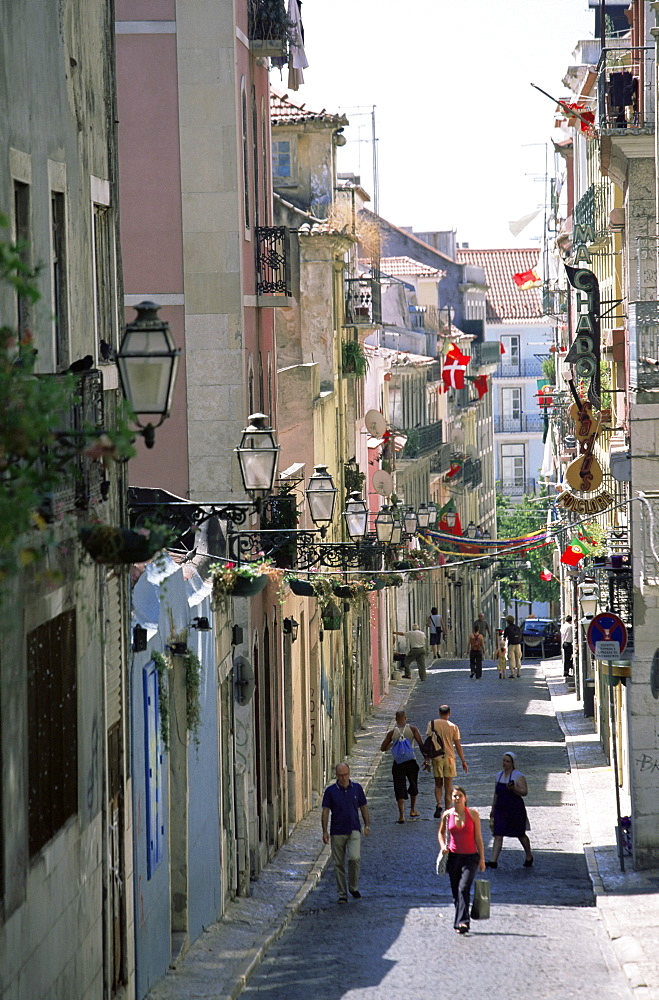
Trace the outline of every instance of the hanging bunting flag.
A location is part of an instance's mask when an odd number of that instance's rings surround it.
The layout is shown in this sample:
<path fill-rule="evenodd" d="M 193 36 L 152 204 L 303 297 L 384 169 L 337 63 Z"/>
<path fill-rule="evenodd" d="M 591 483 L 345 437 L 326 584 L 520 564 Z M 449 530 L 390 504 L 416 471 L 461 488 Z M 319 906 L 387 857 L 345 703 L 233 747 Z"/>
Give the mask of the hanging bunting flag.
<path fill-rule="evenodd" d="M 561 563 L 571 566 L 576 566 L 589 552 L 589 547 L 586 542 L 574 537 L 561 555 Z"/>
<path fill-rule="evenodd" d="M 502 355 L 506 354 L 506 351 L 504 345 L 502 341 L 499 342 L 500 348 L 500 354 Z"/>
<path fill-rule="evenodd" d="M 512 276 L 515 283 L 521 290 L 526 290 L 537 287 L 542 286 L 542 280 L 534 269 L 532 269 L 527 271 L 513 274 Z"/>
<path fill-rule="evenodd" d="M 539 574 L 539 578 L 544 581 L 548 582 L 553 579 L 553 575 L 551 571 L 544 567 Z"/>

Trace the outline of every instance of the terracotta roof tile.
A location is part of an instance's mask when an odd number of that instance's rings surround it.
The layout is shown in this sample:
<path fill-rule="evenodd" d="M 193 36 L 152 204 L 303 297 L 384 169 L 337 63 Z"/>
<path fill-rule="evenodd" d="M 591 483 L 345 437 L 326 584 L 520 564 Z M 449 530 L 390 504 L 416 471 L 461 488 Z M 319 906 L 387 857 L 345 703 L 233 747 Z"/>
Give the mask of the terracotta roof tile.
<path fill-rule="evenodd" d="M 349 124 L 345 115 L 329 113 L 324 109 L 318 112 L 307 109 L 304 103 L 299 103 L 291 99 L 287 94 L 271 89 L 270 98 L 271 125 L 284 124 L 296 124 L 308 121 L 327 122 L 338 126 Z"/>
<path fill-rule="evenodd" d="M 411 258 L 406 256 L 400 257 L 390 257 L 382 258 L 380 262 L 380 272 L 393 277 L 404 276 L 431 277 L 440 278 L 444 276 L 445 272 L 416 261 Z"/>
<path fill-rule="evenodd" d="M 543 314 L 542 305 L 542 288 L 538 287 L 524 291 L 520 290 L 513 280 L 513 274 L 520 273 L 533 269 L 542 277 L 539 261 L 539 251 L 536 247 L 524 249 L 491 249 L 483 250 L 457 249 L 457 259 L 459 263 L 478 266 L 483 268 L 488 286 L 486 320 L 491 323 L 518 322 L 540 318 Z"/>

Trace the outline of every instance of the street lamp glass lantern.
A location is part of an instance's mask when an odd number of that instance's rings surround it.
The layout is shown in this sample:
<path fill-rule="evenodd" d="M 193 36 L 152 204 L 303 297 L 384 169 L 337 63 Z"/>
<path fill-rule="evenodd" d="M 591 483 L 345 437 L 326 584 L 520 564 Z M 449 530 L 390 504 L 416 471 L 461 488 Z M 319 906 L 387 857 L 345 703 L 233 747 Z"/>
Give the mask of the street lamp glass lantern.
<path fill-rule="evenodd" d="M 383 505 L 378 514 L 375 520 L 375 527 L 378 541 L 385 543 L 391 543 L 395 525 L 394 517 L 390 509 L 387 505 Z"/>
<path fill-rule="evenodd" d="M 359 541 L 363 539 L 367 531 L 368 510 L 364 501 L 358 492 L 352 492 L 343 512 L 349 537 L 355 541 Z"/>
<path fill-rule="evenodd" d="M 444 514 L 443 518 L 448 528 L 450 529 L 454 528 L 457 522 L 457 513 L 454 511 L 449 511 Z"/>
<path fill-rule="evenodd" d="M 403 526 L 401 521 L 394 519 L 390 544 L 396 546 L 402 543 Z"/>
<path fill-rule="evenodd" d="M 596 586 L 591 585 L 579 584 L 579 601 L 582 613 L 585 618 L 593 618 L 597 612 L 599 597 L 599 593 Z"/>
<path fill-rule="evenodd" d="M 331 475 L 325 465 L 318 465 L 310 478 L 306 492 L 311 517 L 315 525 L 326 528 L 333 521 L 337 492 Z"/>
<path fill-rule="evenodd" d="M 465 531 L 465 536 L 470 539 L 474 539 L 476 536 L 476 526 L 473 521 L 470 521 Z"/>
<path fill-rule="evenodd" d="M 436 526 L 437 522 L 438 514 L 436 505 L 433 503 L 429 503 L 429 521 L 428 526 L 432 528 L 432 527 Z"/>
<path fill-rule="evenodd" d="M 417 511 L 418 525 L 419 529 L 427 529 L 430 525 L 432 507 L 426 503 L 422 503 Z"/>
<path fill-rule="evenodd" d="M 133 322 L 127 325 L 116 357 L 123 393 L 137 418 L 138 426 L 142 427 L 139 417 L 151 418 L 144 429 L 147 446 L 153 447 L 153 429 L 159 426 L 170 415 L 175 380 L 181 351 L 175 346 L 168 323 L 158 317 L 159 306 L 155 302 L 145 301 L 135 307 L 137 315 Z"/>
<path fill-rule="evenodd" d="M 249 416 L 249 422 L 242 435 L 240 445 L 234 449 L 238 458 L 245 491 L 255 497 L 263 497 L 272 493 L 276 476 L 279 451 L 280 446 L 276 442 L 273 430 L 267 425 L 268 417 L 260 412 Z"/>
<path fill-rule="evenodd" d="M 404 532 L 408 535 L 412 535 L 416 534 L 418 527 L 418 519 L 417 514 L 413 507 L 409 507 L 403 517 Z"/>

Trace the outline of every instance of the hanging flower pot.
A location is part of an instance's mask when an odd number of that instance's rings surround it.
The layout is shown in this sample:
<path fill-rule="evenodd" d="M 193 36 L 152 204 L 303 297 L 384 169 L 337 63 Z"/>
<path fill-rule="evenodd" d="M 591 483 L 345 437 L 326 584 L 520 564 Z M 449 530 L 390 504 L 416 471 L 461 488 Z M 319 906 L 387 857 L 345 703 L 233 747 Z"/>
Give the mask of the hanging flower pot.
<path fill-rule="evenodd" d="M 331 601 L 322 609 L 321 616 L 322 623 L 324 631 L 341 629 L 342 619 L 342 614 L 335 602 Z"/>
<path fill-rule="evenodd" d="M 268 581 L 268 576 L 264 574 L 256 577 L 246 577 L 238 576 L 230 589 L 230 593 L 234 596 L 247 597 L 253 596 L 264 590 Z"/>
<path fill-rule="evenodd" d="M 147 531 L 136 531 L 104 524 L 83 526 L 78 533 L 84 547 L 97 563 L 106 564 L 129 564 L 148 561 L 165 546 L 169 537 L 169 531 L 165 528 L 154 528 Z"/>
<path fill-rule="evenodd" d="M 354 588 L 349 585 L 333 585 L 333 591 L 336 596 L 346 599 L 349 599 L 355 596 L 355 592 Z"/>
<path fill-rule="evenodd" d="M 313 586 L 308 581 L 294 578 L 288 581 L 291 591 L 298 596 L 306 596 L 313 597 L 315 593 Z"/>
<path fill-rule="evenodd" d="M 390 585 L 385 577 L 379 577 L 371 581 L 373 590 L 377 591 L 381 590 L 385 588 Z"/>

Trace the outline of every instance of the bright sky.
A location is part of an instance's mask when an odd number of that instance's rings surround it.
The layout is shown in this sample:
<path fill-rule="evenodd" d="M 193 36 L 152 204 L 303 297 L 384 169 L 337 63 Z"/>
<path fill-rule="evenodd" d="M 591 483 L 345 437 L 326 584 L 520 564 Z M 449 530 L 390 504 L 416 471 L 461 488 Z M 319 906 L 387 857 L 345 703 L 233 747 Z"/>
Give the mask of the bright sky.
<path fill-rule="evenodd" d="M 596 12 L 588 9 L 587 0 L 319 0 L 304 0 L 302 10 L 309 65 L 302 88 L 291 96 L 313 110 L 344 111 L 351 119 L 347 145 L 340 150 L 339 170 L 360 173 L 363 186 L 372 193 L 371 106 L 375 105 L 380 181 L 380 214 L 399 226 L 413 226 L 416 230 L 457 229 L 458 239 L 474 248 L 535 246 L 542 230 L 542 214 L 515 239 L 507 225 L 543 205 L 546 143 L 550 173 L 554 165 L 551 141 L 564 137 L 553 125 L 554 104 L 530 86 L 531 81 L 558 98 L 569 93 L 561 83 L 578 40 L 594 36 Z M 281 87 L 274 71 L 273 84 Z"/>

